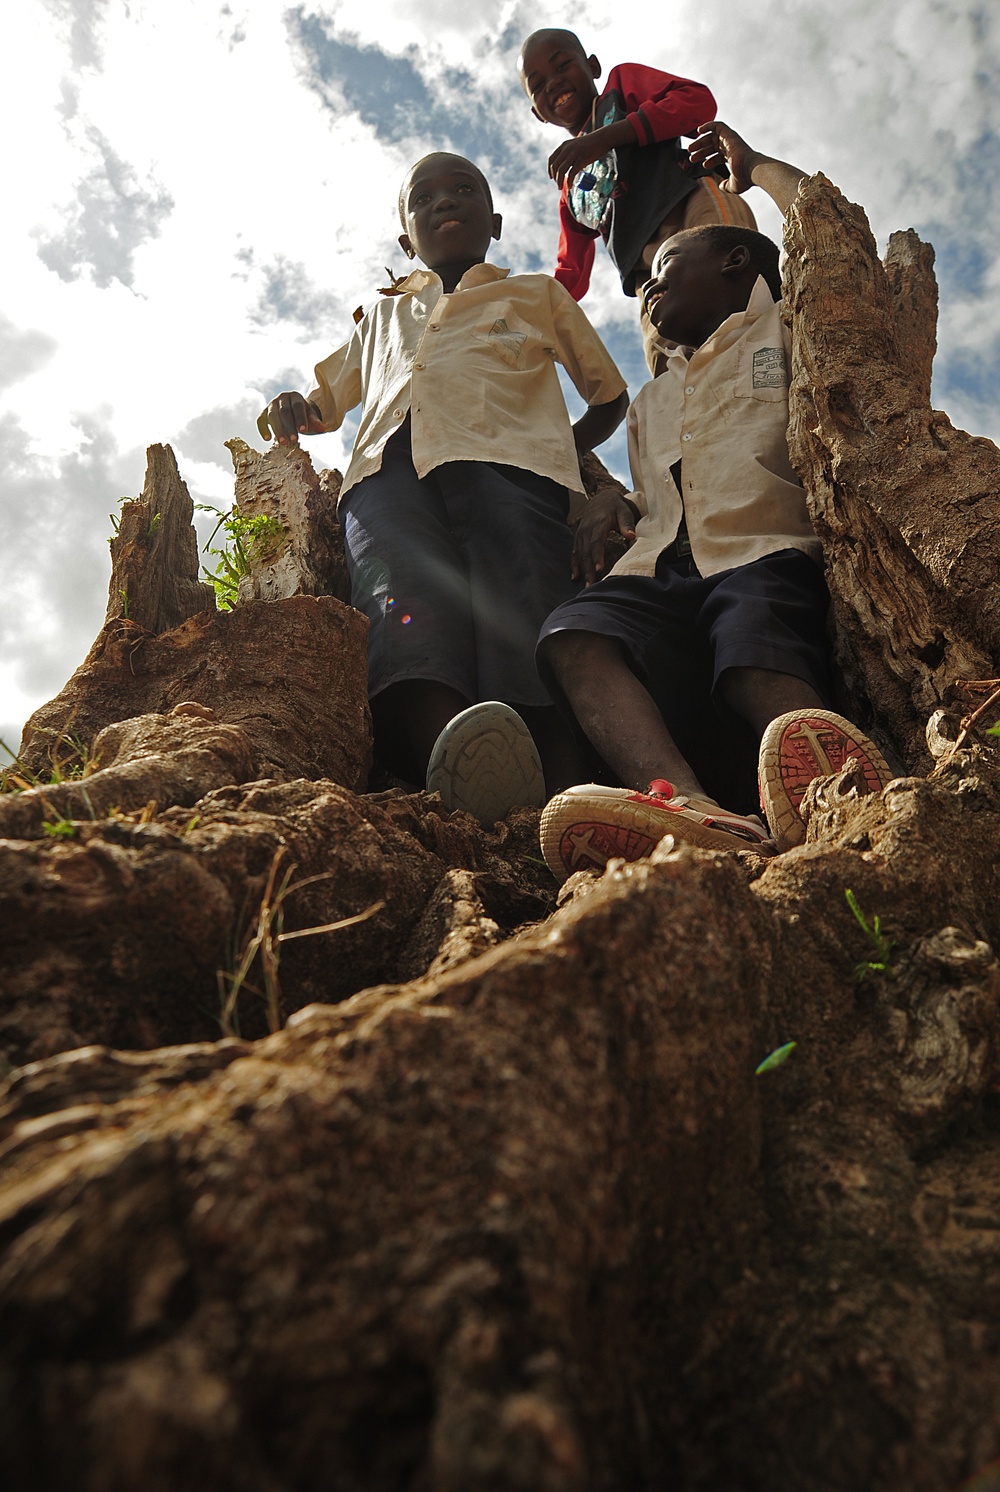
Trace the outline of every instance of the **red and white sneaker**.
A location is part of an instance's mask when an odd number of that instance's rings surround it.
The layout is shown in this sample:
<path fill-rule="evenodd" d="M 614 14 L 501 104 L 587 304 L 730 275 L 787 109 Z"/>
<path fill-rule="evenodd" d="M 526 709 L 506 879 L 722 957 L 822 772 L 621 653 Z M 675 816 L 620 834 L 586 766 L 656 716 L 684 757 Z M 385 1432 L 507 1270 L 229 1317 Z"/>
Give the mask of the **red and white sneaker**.
<path fill-rule="evenodd" d="M 645 793 L 593 784 L 575 786 L 551 799 L 543 811 L 540 826 L 541 850 L 549 868 L 560 883 L 578 869 L 601 869 L 612 857 L 632 861 L 647 857 L 659 841 L 668 835 L 703 848 L 735 850 L 752 849 L 767 855 L 775 850 L 763 822 L 755 816 L 745 817 L 726 812 L 709 801 L 678 796 L 669 782 L 656 778 Z"/>
<path fill-rule="evenodd" d="M 880 792 L 893 776 L 877 746 L 860 730 L 839 714 L 818 709 L 785 713 L 773 720 L 764 732 L 759 752 L 758 775 L 761 805 L 779 849 L 783 851 L 805 840 L 805 827 L 799 809 L 806 790 L 814 778 L 836 774 L 852 756 L 860 766 L 864 793 Z"/>

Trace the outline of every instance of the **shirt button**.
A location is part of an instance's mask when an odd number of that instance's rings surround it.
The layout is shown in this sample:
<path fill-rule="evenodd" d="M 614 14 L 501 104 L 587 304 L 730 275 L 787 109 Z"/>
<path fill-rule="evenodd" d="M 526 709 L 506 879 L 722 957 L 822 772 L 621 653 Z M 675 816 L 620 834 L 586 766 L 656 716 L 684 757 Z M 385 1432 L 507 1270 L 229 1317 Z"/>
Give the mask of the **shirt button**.
<path fill-rule="evenodd" d="M 695 392 L 695 387 L 692 385 L 688 385 L 684 390 L 685 394 L 690 395 Z"/>
<path fill-rule="evenodd" d="M 428 330 L 434 332 L 439 331 L 439 326 L 436 324 L 428 324 Z"/>
<path fill-rule="evenodd" d="M 684 433 L 682 436 L 682 440 L 686 442 L 691 440 L 692 436 L 691 433 Z"/>
<path fill-rule="evenodd" d="M 404 410 L 396 408 L 393 412 L 393 418 L 400 419 L 404 417 Z"/>
<path fill-rule="evenodd" d="M 422 370 L 425 368 L 425 364 L 422 362 L 415 362 L 412 367 L 416 370 Z"/>

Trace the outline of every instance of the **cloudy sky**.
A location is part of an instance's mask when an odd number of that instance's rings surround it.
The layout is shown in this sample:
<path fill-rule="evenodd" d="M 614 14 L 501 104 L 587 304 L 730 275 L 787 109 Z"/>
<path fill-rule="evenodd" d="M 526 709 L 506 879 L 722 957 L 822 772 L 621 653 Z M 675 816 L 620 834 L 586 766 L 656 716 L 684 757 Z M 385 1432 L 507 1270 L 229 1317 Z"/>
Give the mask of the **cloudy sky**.
<path fill-rule="evenodd" d="M 109 513 L 142 486 L 146 444 L 169 441 L 196 500 L 229 506 L 232 485 L 226 437 L 255 438 L 254 419 L 264 400 L 285 387 L 310 387 L 312 364 L 347 337 L 354 306 L 370 304 L 388 266 L 402 270 L 394 196 L 405 167 L 426 150 L 442 146 L 473 156 L 489 174 L 506 227 L 492 258 L 520 270 L 552 267 L 557 199 L 543 163 L 562 135 L 532 120 L 513 71 L 519 40 L 541 24 L 572 24 L 605 65 L 638 60 L 708 83 L 724 117 L 759 147 L 829 176 L 866 208 L 881 246 L 893 229 L 913 226 L 936 246 L 942 303 L 934 397 L 960 427 L 1000 440 L 1000 21 L 995 0 L 775 0 L 755 8 L 736 0 L 659 0 L 653 25 L 632 7 L 578 0 L 570 13 L 524 0 L 328 0 L 289 6 L 273 0 L 30 0 L 5 10 L 3 231 L 0 239 L 0 473 L 5 576 L 0 614 L 0 736 L 15 748 L 28 713 L 59 690 L 97 635 L 107 601 Z M 635 391 L 645 375 L 633 312 L 603 258 L 585 304 Z M 343 465 L 342 435 L 310 441 L 315 465 Z M 763 230 L 778 234 L 777 214 L 756 189 L 748 195 Z M 610 465 L 625 476 L 621 441 L 604 449 Z"/>

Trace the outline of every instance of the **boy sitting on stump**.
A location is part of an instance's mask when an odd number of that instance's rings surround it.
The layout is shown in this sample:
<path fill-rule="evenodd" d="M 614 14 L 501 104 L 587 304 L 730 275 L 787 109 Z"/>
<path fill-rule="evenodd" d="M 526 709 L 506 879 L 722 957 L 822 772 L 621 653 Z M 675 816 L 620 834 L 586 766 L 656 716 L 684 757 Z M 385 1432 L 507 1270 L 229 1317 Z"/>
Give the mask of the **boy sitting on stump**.
<path fill-rule="evenodd" d="M 828 601 L 819 546 L 787 448 L 789 335 L 781 320 L 778 249 L 767 237 L 747 228 L 712 226 L 682 231 L 660 245 L 642 293 L 651 322 L 672 347 L 661 374 L 641 390 L 629 412 L 629 445 L 635 493 L 592 503 L 577 532 L 576 554 L 590 588 L 557 608 L 540 632 L 538 655 L 541 677 L 624 787 L 578 786 L 554 798 L 543 813 L 541 836 L 545 859 L 558 878 L 616 857 L 640 859 L 667 833 L 701 846 L 774 852 L 802 840 L 798 806 L 810 781 L 856 757 L 871 792 L 889 780 L 888 768 L 873 742 L 829 708 L 825 624 Z M 786 212 L 805 173 L 753 151 L 727 126 L 714 122 L 690 148 L 693 161 L 729 166 L 727 190 L 739 192 L 756 183 Z M 636 542 L 606 578 L 599 580 L 606 536 L 614 527 Z M 759 795 L 771 832 L 753 813 L 753 767 L 759 742 Z"/>

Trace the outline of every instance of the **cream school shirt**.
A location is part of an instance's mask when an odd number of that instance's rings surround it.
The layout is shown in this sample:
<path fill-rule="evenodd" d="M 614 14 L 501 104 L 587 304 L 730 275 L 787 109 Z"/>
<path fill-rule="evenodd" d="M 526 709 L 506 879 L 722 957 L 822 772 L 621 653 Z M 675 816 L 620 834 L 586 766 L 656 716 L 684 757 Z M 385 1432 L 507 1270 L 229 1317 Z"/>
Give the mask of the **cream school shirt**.
<path fill-rule="evenodd" d="M 484 263 L 468 269 L 453 293 L 445 295 L 439 275 L 422 268 L 410 273 L 396 296 L 382 297 L 357 326 L 351 340 L 316 367 L 317 388 L 308 395 L 318 406 L 328 430 L 336 430 L 349 409 L 362 403 L 361 421 L 341 493 L 380 468 L 384 445 L 412 409 L 412 451 L 415 470 L 421 478 L 444 461 L 471 460 L 506 463 L 546 476 L 571 490 L 571 517 L 577 517 L 585 502 L 576 450 L 555 364 L 561 362 L 587 405 L 611 402 L 625 389 L 625 383 L 589 320 L 559 283 L 543 273 L 511 276 L 508 270 Z"/>
<path fill-rule="evenodd" d="M 672 348 L 665 371 L 644 386 L 628 410 L 628 437 L 631 473 L 637 490 L 628 496 L 643 515 L 636 527 L 636 542 L 609 573 L 653 575 L 658 554 L 675 538 L 684 511 L 695 565 L 704 577 L 786 548 L 798 548 L 821 563 L 821 545 L 810 524 L 803 489 L 791 465 L 787 447 L 789 334 L 764 279 L 758 278 L 745 312 L 731 316 L 697 350 Z M 669 469 L 680 459 L 684 506 Z"/>

